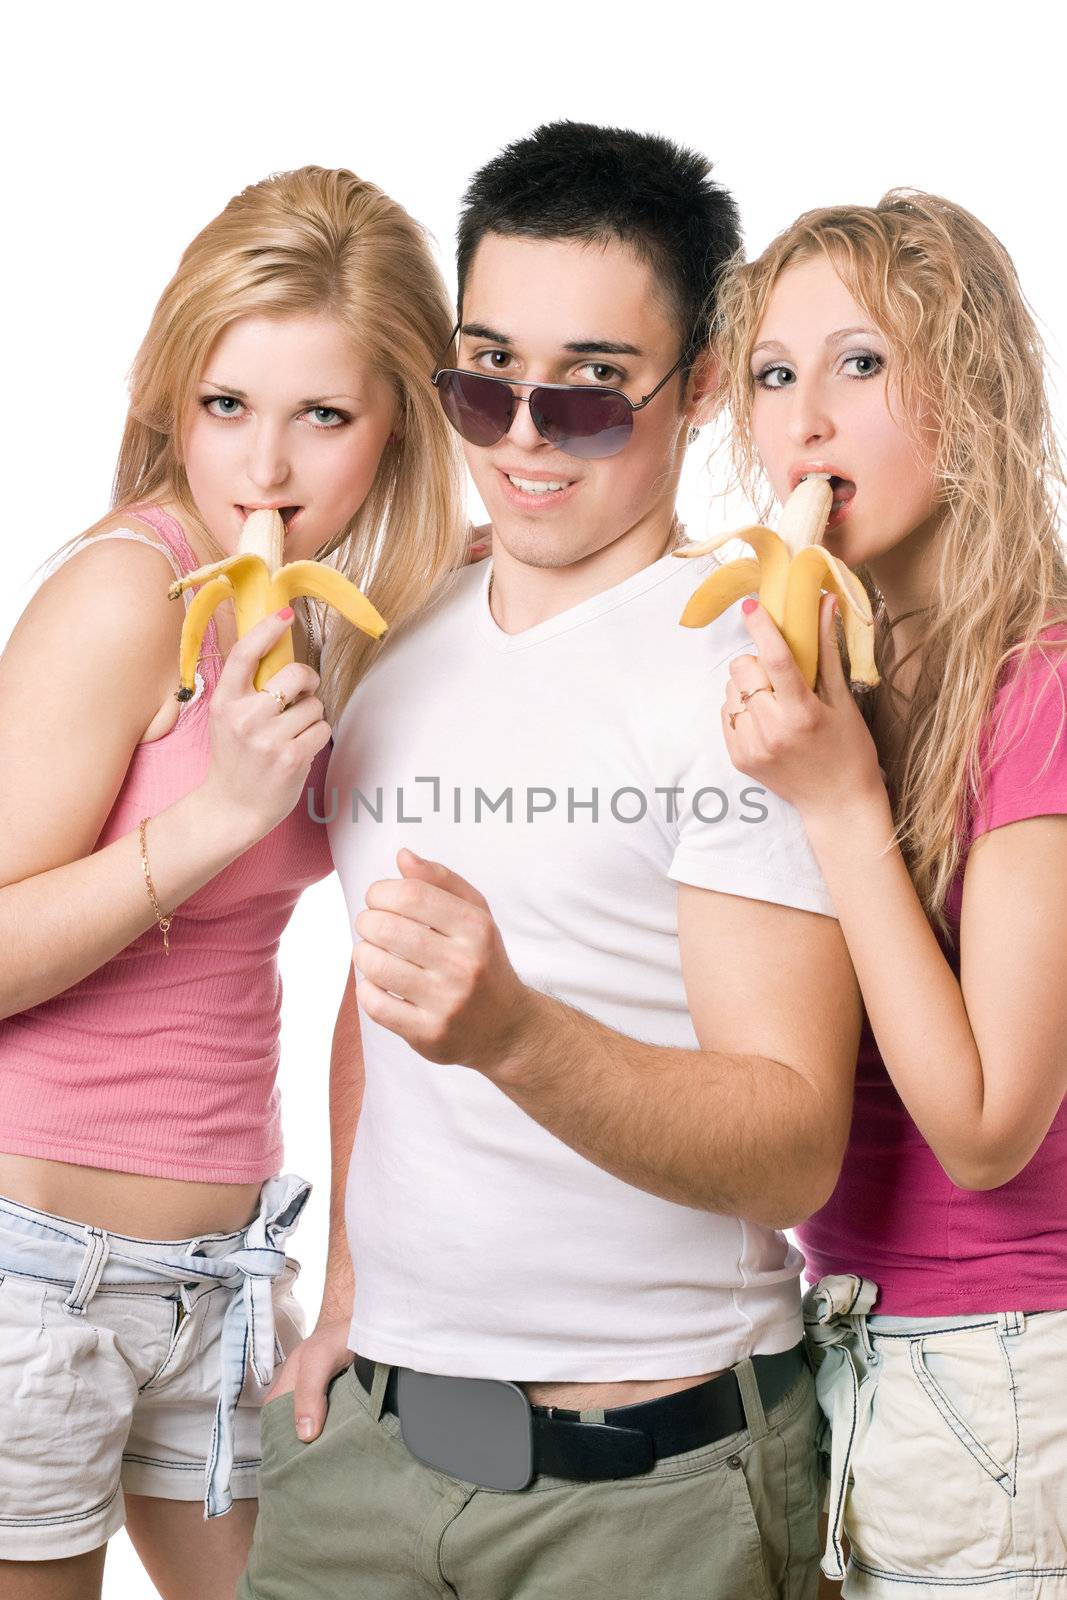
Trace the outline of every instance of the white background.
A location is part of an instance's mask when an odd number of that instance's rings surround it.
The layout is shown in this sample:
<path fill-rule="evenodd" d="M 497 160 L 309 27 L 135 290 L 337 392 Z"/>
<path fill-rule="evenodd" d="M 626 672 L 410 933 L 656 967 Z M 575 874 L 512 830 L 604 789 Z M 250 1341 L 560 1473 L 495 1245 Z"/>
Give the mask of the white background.
<path fill-rule="evenodd" d="M 33 568 L 68 537 L 104 514 L 124 414 L 126 375 L 158 295 L 190 237 L 246 183 L 304 163 L 349 167 L 385 188 L 433 231 L 450 285 L 452 228 L 464 179 L 503 144 L 558 115 L 659 131 L 708 153 L 739 200 L 751 253 L 804 208 L 838 202 L 874 203 L 888 186 L 903 184 L 939 191 L 973 210 L 1007 243 L 1058 362 L 1067 338 L 1067 279 L 1064 275 L 1062 42 L 1051 34 L 1053 9 L 1026 0 L 1002 7 L 930 3 L 636 7 L 629 0 L 425 7 L 415 4 L 183 4 L 156 1 L 8 12 L 2 138 L 8 244 L 4 254 L 3 509 L 6 581 L 0 589 L 0 641 L 28 599 Z M 306 1309 L 314 1315 L 324 1264 L 328 1161 L 326 1091 L 330 1033 L 350 954 L 346 911 L 334 878 L 303 897 L 283 942 L 283 1072 L 288 1167 L 318 1182 L 297 1239 Z M 730 523 L 697 447 L 687 468 L 681 508 L 692 534 Z M 154 1594 L 122 1534 L 110 1550 L 104 1594 L 134 1600 Z"/>

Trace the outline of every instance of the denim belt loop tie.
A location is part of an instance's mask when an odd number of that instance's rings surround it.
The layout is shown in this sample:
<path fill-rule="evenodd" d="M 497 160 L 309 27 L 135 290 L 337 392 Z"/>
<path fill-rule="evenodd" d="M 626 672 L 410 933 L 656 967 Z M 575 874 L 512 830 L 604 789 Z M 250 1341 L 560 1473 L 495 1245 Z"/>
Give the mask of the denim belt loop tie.
<path fill-rule="evenodd" d="M 239 1249 L 211 1264 L 236 1291 L 225 1315 L 221 1336 L 221 1382 L 205 1476 L 205 1517 L 209 1519 L 225 1514 L 234 1503 L 229 1484 L 234 1462 L 235 1414 L 249 1364 L 259 1384 L 268 1385 L 274 1372 L 276 1350 L 272 1284 L 285 1268 L 284 1239 L 294 1228 L 310 1192 L 310 1184 L 294 1174 L 270 1179 L 263 1188 L 259 1213 L 248 1226 Z"/>
<path fill-rule="evenodd" d="M 82 1317 L 96 1292 L 154 1292 L 170 1283 L 188 1313 L 204 1291 L 224 1289 L 230 1292 L 220 1337 L 220 1386 L 205 1477 L 205 1515 L 210 1518 L 227 1512 L 232 1504 L 229 1482 L 234 1463 L 235 1414 L 249 1364 L 261 1386 L 270 1383 L 277 1350 L 272 1282 L 285 1271 L 284 1240 L 296 1224 L 310 1192 L 310 1183 L 295 1174 L 279 1174 L 266 1181 L 261 1190 L 257 1215 L 245 1229 L 183 1241 L 145 1241 L 39 1214 L 0 1197 L 0 1278 L 7 1272 L 65 1288 L 64 1312 Z M 227 1250 L 227 1254 L 202 1253 L 207 1249 Z"/>
<path fill-rule="evenodd" d="M 63 1310 L 71 1315 L 86 1316 L 86 1307 L 99 1287 L 110 1253 L 110 1241 L 107 1233 L 100 1229 L 87 1225 L 85 1231 L 87 1238 L 86 1249 L 78 1275 L 69 1294 L 63 1303 Z"/>
<path fill-rule="evenodd" d="M 836 1275 L 823 1278 L 805 1294 L 803 1304 L 805 1333 L 814 1357 L 816 1390 L 823 1415 L 830 1418 L 830 1473 L 827 1541 L 820 1568 L 826 1577 L 841 1580 L 845 1575 L 844 1551 L 841 1540 L 850 1473 L 851 1454 L 858 1424 L 860 1379 L 854 1346 L 857 1342 L 866 1358 L 872 1353 L 866 1319 L 877 1299 L 878 1287 L 872 1281 L 853 1275 Z"/>

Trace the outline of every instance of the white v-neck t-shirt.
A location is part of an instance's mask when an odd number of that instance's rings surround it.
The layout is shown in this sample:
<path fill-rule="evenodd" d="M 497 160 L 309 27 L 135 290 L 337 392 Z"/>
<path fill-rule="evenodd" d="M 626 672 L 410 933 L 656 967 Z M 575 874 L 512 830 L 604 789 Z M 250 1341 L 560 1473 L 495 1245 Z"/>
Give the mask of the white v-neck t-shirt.
<path fill-rule="evenodd" d="M 443 599 L 389 643 L 338 719 L 325 791 L 330 842 L 352 921 L 374 880 L 400 877 L 395 857 L 403 845 L 456 871 L 486 897 L 519 978 L 630 1037 L 655 1045 L 698 1050 L 680 967 L 676 882 L 833 916 L 833 907 L 797 811 L 734 770 L 719 724 L 731 657 L 753 649 L 736 607 L 703 630 L 678 625 L 686 600 L 716 563 L 666 556 L 605 592 L 515 636 L 499 629 L 488 606 L 489 562 L 463 570 Z M 773 1229 L 664 1200 L 622 1181 L 573 1151 L 472 1068 L 432 1063 L 360 1012 L 366 1083 L 347 1187 L 347 1224 L 357 1283 L 349 1343 L 365 1357 L 434 1373 L 546 1382 L 662 1379 L 726 1367 L 748 1354 L 788 1349 L 800 1336 L 799 1253 Z"/>

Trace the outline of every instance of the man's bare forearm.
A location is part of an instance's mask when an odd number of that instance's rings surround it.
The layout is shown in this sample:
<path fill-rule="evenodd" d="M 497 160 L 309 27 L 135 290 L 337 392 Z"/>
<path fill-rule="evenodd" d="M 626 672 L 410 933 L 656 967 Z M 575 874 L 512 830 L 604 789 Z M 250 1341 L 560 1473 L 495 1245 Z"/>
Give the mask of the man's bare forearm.
<path fill-rule="evenodd" d="M 756 1055 L 736 1055 L 649 1045 L 615 1031 L 558 1000 L 531 990 L 526 1008 L 503 1053 L 486 1076 L 541 1125 L 587 1159 L 630 1184 L 675 1202 L 779 1227 L 792 1226 L 823 1204 L 833 1186 L 847 1133 L 847 1107 L 827 1105 L 818 1087 L 794 1067 Z"/>
<path fill-rule="evenodd" d="M 334 1030 L 331 1054 L 329 1098 L 331 1157 L 331 1183 L 328 1252 L 322 1301 L 318 1323 L 351 1318 L 354 1277 L 345 1223 L 345 1200 L 348 1172 L 363 1094 L 364 1068 L 353 977 L 350 970 Z"/>

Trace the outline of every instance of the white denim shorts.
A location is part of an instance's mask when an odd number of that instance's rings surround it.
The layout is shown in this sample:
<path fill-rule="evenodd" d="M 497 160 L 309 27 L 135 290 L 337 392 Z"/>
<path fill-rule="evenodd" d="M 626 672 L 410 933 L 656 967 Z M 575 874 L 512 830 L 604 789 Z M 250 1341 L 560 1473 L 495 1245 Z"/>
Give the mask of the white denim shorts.
<path fill-rule="evenodd" d="M 916 1600 L 922 1596 L 981 1596 L 985 1600 L 1067 1600 L 1067 1311 L 1009 1312 L 939 1318 L 872 1316 L 867 1313 L 877 1290 L 868 1280 L 844 1276 L 823 1279 L 805 1296 L 805 1321 L 825 1424 L 821 1445 L 828 1458 L 828 1538 L 822 1566 L 828 1577 L 843 1577 L 846 1600 Z M 841 1528 L 851 1547 L 846 1570 L 842 1562 Z"/>
<path fill-rule="evenodd" d="M 235 1498 L 256 1497 L 260 1461 L 259 1411 L 275 1366 L 303 1337 L 303 1314 L 291 1290 L 300 1267 L 279 1248 L 306 1201 L 309 1185 L 288 1175 L 265 1183 L 257 1216 L 244 1230 L 181 1241 L 152 1241 L 105 1232 L 0 1198 L 0 1560 L 44 1560 L 81 1554 L 104 1543 L 125 1521 L 124 1491 L 188 1502 L 204 1499 L 206 1516 L 223 1515 Z"/>

